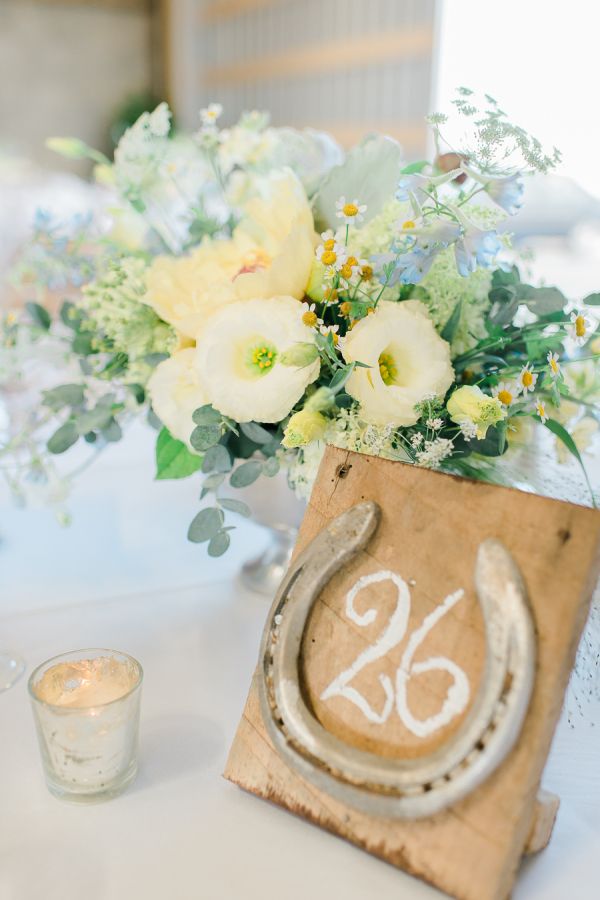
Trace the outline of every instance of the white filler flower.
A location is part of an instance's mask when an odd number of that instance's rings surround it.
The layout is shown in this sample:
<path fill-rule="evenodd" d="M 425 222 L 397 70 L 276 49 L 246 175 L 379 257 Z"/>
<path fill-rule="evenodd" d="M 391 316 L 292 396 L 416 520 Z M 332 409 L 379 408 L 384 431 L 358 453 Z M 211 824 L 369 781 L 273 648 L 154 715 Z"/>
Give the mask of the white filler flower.
<path fill-rule="evenodd" d="M 346 385 L 347 392 L 361 403 L 361 416 L 370 423 L 384 425 L 408 426 L 416 423 L 419 417 L 414 406 L 430 394 L 443 397 L 454 380 L 454 375 L 450 360 L 450 346 L 437 333 L 424 305 L 418 301 L 392 302 L 385 301 L 380 303 L 375 313 L 361 320 L 347 335 L 342 352 L 347 362 L 355 361 L 367 364 L 370 368 L 355 368 Z"/>
<path fill-rule="evenodd" d="M 201 385 L 195 363 L 196 349 L 186 348 L 176 352 L 169 358 L 161 362 L 150 377 L 147 385 L 153 408 L 156 414 L 174 437 L 184 442 L 190 447 L 190 435 L 195 426 L 192 420 L 192 415 L 195 410 L 209 402 L 206 393 Z"/>
<path fill-rule="evenodd" d="M 284 365 L 280 360 L 283 353 L 299 343 L 314 343 L 314 331 L 303 323 L 302 318 L 304 310 L 302 304 L 291 297 L 278 297 L 238 301 L 223 308 L 212 316 L 199 336 L 196 352 L 196 364 L 200 380 L 205 385 L 211 404 L 223 414 L 240 422 L 255 421 L 263 423 L 276 423 L 285 418 L 304 393 L 306 387 L 318 377 L 320 365 L 319 359 L 303 367 Z"/>

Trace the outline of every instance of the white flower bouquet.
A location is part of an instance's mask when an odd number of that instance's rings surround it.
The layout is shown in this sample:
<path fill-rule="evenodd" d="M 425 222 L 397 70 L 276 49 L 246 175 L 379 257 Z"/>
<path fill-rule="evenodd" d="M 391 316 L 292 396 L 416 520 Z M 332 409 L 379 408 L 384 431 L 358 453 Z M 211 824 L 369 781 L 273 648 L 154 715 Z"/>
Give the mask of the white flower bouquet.
<path fill-rule="evenodd" d="M 4 317 L 2 342 L 6 354 L 56 341 L 77 365 L 75 377 L 44 392 L 23 433 L 11 436 L 0 450 L 5 459 L 21 459 L 18 470 L 4 466 L 17 493 L 23 468 L 49 478 L 53 458 L 81 440 L 99 447 L 119 439 L 125 423 L 143 412 L 158 429 L 156 448 L 156 478 L 203 477 L 202 497 L 211 496 L 190 525 L 189 540 L 207 543 L 209 555 L 221 555 L 231 542 L 227 513 L 250 513 L 244 502 L 220 496 L 225 482 L 240 488 L 285 466 L 291 486 L 307 494 L 326 443 L 419 465 L 493 479 L 494 468 L 481 463 L 524 441 L 526 419 L 546 427 L 581 462 L 572 430 L 591 420 L 599 384 L 594 309 L 600 302 L 596 293 L 573 306 L 557 288 L 523 283 L 502 223 L 520 207 L 526 174 L 547 171 L 558 161 L 558 152 L 546 155 L 537 141 L 509 122 L 492 97 L 480 109 L 469 90 L 460 89 L 455 107 L 472 135 L 464 146 L 443 149 L 444 115 L 430 116 L 438 152 L 435 161 L 405 164 L 397 142 L 374 134 L 346 154 L 326 134 L 270 127 L 264 114 L 248 113 L 231 129 L 218 129 L 219 105 L 201 111 L 201 128 L 194 137 L 170 136 L 170 113 L 165 104 L 141 118 L 121 139 L 112 162 L 75 139 L 54 139 L 49 145 L 68 156 L 92 157 L 96 178 L 111 194 L 102 216 L 63 227 L 42 217 L 14 278 L 22 290 L 37 292 L 23 314 Z M 47 292 L 70 288 L 72 298 L 50 313 Z"/>

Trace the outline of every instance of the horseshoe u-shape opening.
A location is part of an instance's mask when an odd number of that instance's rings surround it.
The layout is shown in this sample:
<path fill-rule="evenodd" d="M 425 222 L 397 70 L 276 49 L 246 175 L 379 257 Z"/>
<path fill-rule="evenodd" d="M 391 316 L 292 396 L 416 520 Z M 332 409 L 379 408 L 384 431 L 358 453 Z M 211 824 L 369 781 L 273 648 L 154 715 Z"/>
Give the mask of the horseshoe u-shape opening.
<path fill-rule="evenodd" d="M 401 818 L 416 818 L 434 815 L 469 794 L 498 767 L 517 741 L 528 709 L 535 678 L 536 654 L 535 630 L 523 580 L 511 555 L 499 541 L 490 538 L 479 545 L 475 568 L 475 588 L 485 624 L 486 650 L 484 669 L 477 694 L 459 729 L 441 746 L 424 757 L 402 760 L 386 758 L 347 744 L 326 730 L 305 702 L 300 685 L 300 658 L 303 636 L 310 611 L 329 579 L 368 544 L 380 522 L 380 508 L 372 501 L 357 504 L 328 524 L 293 562 L 280 587 L 267 620 L 261 646 L 259 688 L 263 717 L 272 742 L 285 761 L 303 777 L 341 802 L 370 815 Z"/>

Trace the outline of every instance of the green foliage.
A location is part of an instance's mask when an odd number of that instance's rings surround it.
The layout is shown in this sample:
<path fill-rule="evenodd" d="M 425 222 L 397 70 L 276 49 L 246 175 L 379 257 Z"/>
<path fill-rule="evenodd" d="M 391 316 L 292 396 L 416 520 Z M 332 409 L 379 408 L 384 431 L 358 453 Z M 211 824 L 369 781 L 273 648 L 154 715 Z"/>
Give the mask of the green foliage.
<path fill-rule="evenodd" d="M 259 478 L 263 472 L 264 466 L 262 460 L 249 460 L 236 468 L 232 473 L 230 479 L 230 483 L 232 487 L 239 488 L 247 487 Z"/>
<path fill-rule="evenodd" d="M 238 500 L 227 498 L 222 498 L 219 502 L 222 507 L 227 510 L 241 515 L 245 517 L 248 517 L 252 514 L 249 506 L 243 502 Z"/>
<path fill-rule="evenodd" d="M 57 412 L 66 406 L 79 406 L 83 404 L 84 400 L 84 385 L 76 384 L 65 384 L 42 392 L 42 403 L 50 409 Z"/>
<path fill-rule="evenodd" d="M 227 550 L 230 544 L 230 536 L 227 530 L 222 529 L 214 535 L 209 542 L 208 547 L 208 555 L 212 557 L 218 557 L 224 554 Z"/>
<path fill-rule="evenodd" d="M 469 442 L 469 449 L 474 452 L 487 457 L 497 457 L 502 455 L 507 449 L 506 433 L 507 427 L 505 422 L 501 422 L 496 425 L 489 427 L 485 439 L 474 439 Z"/>
<path fill-rule="evenodd" d="M 457 332 L 460 322 L 462 310 L 462 300 L 460 300 L 455 307 L 441 332 L 441 337 L 449 343 L 452 343 Z"/>
<path fill-rule="evenodd" d="M 194 518 L 188 529 L 188 539 L 192 542 L 197 543 L 201 543 L 209 541 L 215 537 L 221 530 L 224 520 L 224 514 L 220 509 L 213 507 L 209 507 L 201 510 Z"/>
<path fill-rule="evenodd" d="M 563 444 L 580 465 L 590 493 L 593 507 L 596 507 L 594 494 L 585 465 L 578 449 L 572 437 L 562 424 L 553 419 L 549 418 L 544 424 L 546 428 L 552 432 Z"/>
<path fill-rule="evenodd" d="M 206 451 L 202 464 L 202 471 L 205 473 L 215 472 L 226 473 L 230 471 L 232 467 L 232 461 L 231 456 L 227 448 L 222 444 L 217 444 Z"/>
<path fill-rule="evenodd" d="M 346 196 L 347 200 L 359 199 L 361 203 L 366 204 L 365 223 L 373 218 L 394 195 L 399 177 L 402 163 L 402 150 L 399 144 L 391 138 L 380 135 L 370 135 L 360 144 L 349 151 L 343 163 L 332 168 L 322 181 L 319 189 L 314 198 L 314 208 L 315 224 L 319 231 L 329 228 L 337 229 L 340 221 L 336 215 L 336 203 L 341 196 Z"/>
<path fill-rule="evenodd" d="M 192 474 L 203 466 L 203 461 L 202 457 L 191 453 L 184 443 L 174 438 L 164 426 L 158 435 L 156 445 L 156 479 L 160 480 L 184 478 Z"/>
<path fill-rule="evenodd" d="M 62 454 L 78 441 L 79 434 L 73 422 L 67 422 L 58 428 L 56 432 L 51 436 L 47 443 L 47 447 L 50 453 L 55 454 Z"/>
<path fill-rule="evenodd" d="M 246 423 L 241 423 L 240 428 L 243 434 L 256 444 L 261 445 L 267 444 L 271 442 L 273 438 L 273 434 L 265 429 L 264 427 L 254 422 L 248 422 Z"/>
<path fill-rule="evenodd" d="M 51 317 L 47 310 L 37 302 L 26 302 L 25 307 L 33 322 L 44 331 L 49 331 L 51 324 Z"/>

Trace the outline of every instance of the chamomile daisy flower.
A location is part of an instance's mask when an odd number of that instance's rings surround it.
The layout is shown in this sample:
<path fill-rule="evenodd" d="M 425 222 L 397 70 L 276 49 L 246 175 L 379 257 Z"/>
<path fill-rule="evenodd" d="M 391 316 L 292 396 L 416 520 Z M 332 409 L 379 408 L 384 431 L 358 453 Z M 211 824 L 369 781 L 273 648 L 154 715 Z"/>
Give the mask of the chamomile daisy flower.
<path fill-rule="evenodd" d="M 492 395 L 500 400 L 503 406 L 508 407 L 512 405 L 519 392 L 519 388 L 514 383 L 506 382 L 501 382 L 492 389 Z"/>
<path fill-rule="evenodd" d="M 344 245 L 339 243 L 333 239 L 327 239 L 324 243 L 318 246 L 316 250 L 316 259 L 328 268 L 332 267 L 338 270 L 344 265 L 346 258 L 346 254 Z"/>
<path fill-rule="evenodd" d="M 592 323 L 584 311 L 580 310 L 571 312 L 570 320 L 571 324 L 568 328 L 569 335 L 577 344 L 582 345 L 586 340 L 589 333 L 592 329 Z"/>
<path fill-rule="evenodd" d="M 218 103 L 210 103 L 207 107 L 200 110 L 200 116 L 201 122 L 204 127 L 212 128 L 216 127 L 216 124 L 223 111 L 222 105 Z"/>
<path fill-rule="evenodd" d="M 324 336 L 332 335 L 333 342 L 336 347 L 340 345 L 340 341 L 341 339 L 338 333 L 339 331 L 339 325 L 327 325 L 321 324 L 319 328 L 321 334 Z"/>
<path fill-rule="evenodd" d="M 429 418 L 426 423 L 427 428 L 437 431 L 443 426 L 443 420 L 438 417 L 434 418 Z"/>
<path fill-rule="evenodd" d="M 544 425 L 548 418 L 548 416 L 545 405 L 542 399 L 538 398 L 535 405 L 535 411 Z"/>
<path fill-rule="evenodd" d="M 528 392 L 532 392 L 535 388 L 538 377 L 538 375 L 533 372 L 531 363 L 527 363 L 522 369 L 518 376 L 517 383 L 519 391 L 523 393 L 526 396 Z"/>
<path fill-rule="evenodd" d="M 362 276 L 362 268 L 366 265 L 366 261 L 358 258 L 352 255 L 348 255 L 345 259 L 343 263 L 339 268 L 340 275 L 344 283 L 348 283 L 354 278 L 358 278 Z"/>
<path fill-rule="evenodd" d="M 354 225 L 363 220 L 367 207 L 365 204 L 360 204 L 358 199 L 355 198 L 352 202 L 347 202 L 344 195 L 336 203 L 336 215 L 347 225 Z"/>
<path fill-rule="evenodd" d="M 303 314 L 302 317 L 302 321 L 304 325 L 314 328 L 323 324 L 323 320 L 319 318 L 316 309 L 316 303 L 307 304 L 309 303 L 302 303 Z"/>
<path fill-rule="evenodd" d="M 559 362 L 559 355 L 555 352 L 549 351 L 547 355 L 547 360 L 551 375 L 553 379 L 557 379 L 561 373 L 561 368 Z"/>

